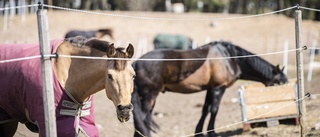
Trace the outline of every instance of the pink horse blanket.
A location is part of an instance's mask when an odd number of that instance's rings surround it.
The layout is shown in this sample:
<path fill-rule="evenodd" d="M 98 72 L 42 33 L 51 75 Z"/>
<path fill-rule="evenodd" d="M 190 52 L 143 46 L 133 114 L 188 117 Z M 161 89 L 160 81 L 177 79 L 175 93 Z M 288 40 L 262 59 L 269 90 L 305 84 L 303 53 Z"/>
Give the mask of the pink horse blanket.
<path fill-rule="evenodd" d="M 22 123 L 30 122 L 36 124 L 38 127 L 40 136 L 46 136 L 43 102 L 43 95 L 42 82 L 40 58 L 4 63 L 0 63 L 0 124 L 16 120 Z M 54 69 L 52 69 L 53 73 L 54 98 L 57 129 L 57 135 L 63 137 L 73 137 L 77 135 L 80 130 L 87 136 L 94 137 L 98 136 L 98 131 L 95 125 L 93 110 L 93 96 L 88 101 L 81 104 L 73 101 L 66 93 L 66 91 L 62 88 L 55 75 Z M 0 61 L 5 60 L 40 55 L 39 45 L 23 44 L 25 45 L 15 44 L 5 44 L 0 46 Z M 51 53 L 55 53 L 57 48 L 62 41 L 63 40 L 53 40 L 50 42 L 51 48 Z"/>

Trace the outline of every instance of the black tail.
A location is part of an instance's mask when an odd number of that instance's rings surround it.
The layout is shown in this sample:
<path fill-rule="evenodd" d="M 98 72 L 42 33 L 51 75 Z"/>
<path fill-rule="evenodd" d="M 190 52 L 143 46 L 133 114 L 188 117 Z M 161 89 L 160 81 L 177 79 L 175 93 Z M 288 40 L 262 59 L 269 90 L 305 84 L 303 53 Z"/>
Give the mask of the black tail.
<path fill-rule="evenodd" d="M 132 103 L 134 107 L 133 111 L 134 121 L 135 128 L 141 132 L 145 131 L 143 130 L 150 131 L 150 130 L 156 133 L 156 129 L 157 131 L 159 128 L 159 127 L 156 123 L 152 117 L 152 112 L 144 112 L 141 107 L 142 107 L 141 102 L 141 98 L 138 93 L 136 84 L 135 83 L 134 91 L 132 94 L 132 98 L 131 103 Z"/>
<path fill-rule="evenodd" d="M 144 135 L 146 136 L 150 136 L 150 130 L 156 133 L 156 130 L 160 129 L 159 128 L 159 127 L 153 119 L 152 116 L 152 110 L 151 110 L 148 112 L 142 110 L 142 99 L 139 93 L 138 87 L 135 81 L 134 83 L 134 90 L 132 94 L 132 98 L 131 103 L 132 103 L 134 107 L 133 111 L 134 123 L 135 128 L 139 131 Z M 134 69 L 135 71 L 136 69 L 136 63 L 135 61 L 132 65 Z M 135 136 L 141 136 L 139 135 L 135 133 Z"/>

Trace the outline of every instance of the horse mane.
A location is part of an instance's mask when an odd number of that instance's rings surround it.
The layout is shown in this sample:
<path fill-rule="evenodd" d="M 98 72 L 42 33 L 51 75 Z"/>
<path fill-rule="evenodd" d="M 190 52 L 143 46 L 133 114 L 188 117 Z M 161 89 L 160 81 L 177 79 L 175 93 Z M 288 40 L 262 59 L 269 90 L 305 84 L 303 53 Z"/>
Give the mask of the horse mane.
<path fill-rule="evenodd" d="M 67 41 L 72 45 L 81 48 L 85 47 L 85 46 L 96 49 L 103 52 L 106 52 L 110 49 L 108 49 L 111 44 L 110 42 L 100 40 L 96 39 L 88 39 L 82 36 L 75 36 L 77 37 L 68 38 L 64 40 Z M 111 60 L 109 61 L 114 62 L 113 66 L 115 66 L 115 69 L 120 70 L 124 70 L 127 64 L 127 60 Z M 126 49 L 122 47 L 118 47 L 115 49 L 116 51 L 113 57 L 114 58 L 128 58 L 126 52 L 124 52 L 124 49 Z"/>
<path fill-rule="evenodd" d="M 109 42 L 96 39 L 92 38 L 91 39 L 81 36 L 77 36 L 75 37 L 67 38 L 64 40 L 68 42 L 72 45 L 77 47 L 82 48 L 85 46 L 90 47 L 96 49 L 100 51 L 106 52 L 108 50 L 108 46 L 112 43 Z M 121 51 L 124 50 L 120 48 L 118 49 L 117 50 L 117 51 Z"/>
<path fill-rule="evenodd" d="M 246 72 L 250 71 L 249 73 L 253 70 L 254 70 L 259 74 L 265 77 L 265 78 L 272 79 L 273 73 L 273 71 L 275 67 L 264 59 L 258 56 L 253 56 L 255 57 L 246 57 L 236 58 L 236 60 L 241 69 L 242 73 L 246 73 Z M 229 52 L 230 56 L 241 56 L 254 55 L 254 54 L 244 49 L 239 46 L 233 44 L 229 42 L 221 41 L 219 42 L 215 42 L 214 46 L 215 45 L 221 45 L 225 47 Z M 221 44 L 216 44 L 219 43 Z"/>
<path fill-rule="evenodd" d="M 109 45 L 112 44 L 106 41 L 102 41 L 97 39 L 93 39 L 86 42 L 86 46 L 88 46 L 104 52 L 108 51 Z M 124 70 L 127 65 L 128 60 L 121 60 L 111 59 L 109 63 L 114 66 L 116 70 Z M 127 54 L 124 51 L 125 48 L 121 47 L 117 47 L 116 49 L 115 47 L 115 54 L 111 57 L 114 58 L 128 58 Z"/>

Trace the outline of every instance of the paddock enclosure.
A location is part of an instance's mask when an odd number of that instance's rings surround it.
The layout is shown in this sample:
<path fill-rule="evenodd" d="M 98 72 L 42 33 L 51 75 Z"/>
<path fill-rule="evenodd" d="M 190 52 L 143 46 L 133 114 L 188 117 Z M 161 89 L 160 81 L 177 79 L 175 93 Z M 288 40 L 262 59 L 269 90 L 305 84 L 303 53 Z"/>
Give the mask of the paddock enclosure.
<path fill-rule="evenodd" d="M 152 40 L 155 35 L 159 33 L 180 34 L 189 36 L 196 41 L 198 45 L 202 45 L 208 41 L 223 40 L 231 42 L 257 54 L 271 53 L 285 50 L 283 44 L 288 42 L 288 49 L 295 49 L 295 30 L 294 19 L 275 14 L 257 17 L 231 20 L 216 20 L 214 27 L 210 26 L 211 20 L 186 21 L 176 20 L 148 20 L 111 16 L 106 16 L 94 14 L 87 14 L 71 11 L 59 10 L 57 11 L 48 11 L 49 35 L 50 39 L 63 38 L 67 31 L 74 29 L 92 30 L 97 28 L 108 27 L 113 29 L 114 39 L 102 38 L 109 41 L 114 42 L 116 46 L 126 47 L 128 42 L 135 46 L 135 54 L 133 58 L 137 58 L 147 51 L 153 50 Z M 156 133 L 152 133 L 152 137 L 164 137 L 166 136 L 175 137 L 192 135 L 201 113 L 201 109 L 204 102 L 206 92 L 195 93 L 186 95 L 167 92 L 159 95 L 154 111 L 154 120 L 158 123 L 161 128 Z M 216 133 L 220 135 L 239 137 L 268 136 L 300 136 L 300 127 L 297 125 L 285 125 L 281 124 L 274 127 L 264 127 L 254 128 L 247 132 L 242 131 L 243 127 L 238 93 L 238 89 L 244 84 L 249 84 L 254 82 L 241 80 L 236 82 L 233 86 L 227 89 L 222 99 L 216 120 Z M 119 122 L 116 116 L 112 102 L 106 99 L 104 92 L 100 92 L 95 95 L 95 119 L 100 135 L 103 137 L 133 136 L 133 130 L 127 127 L 133 127 L 133 122 L 132 118 L 125 124 Z M 38 36 L 37 19 L 36 14 L 27 14 L 24 21 L 21 16 L 9 16 L 7 29 L 3 29 L 4 16 L 0 16 L 0 43 L 38 43 Z M 245 15 L 202 13 L 183 13 L 179 14 L 159 12 L 125 12 L 121 11 L 109 12 L 102 13 L 121 15 L 166 18 L 186 18 L 190 19 L 209 18 L 241 17 Z M 320 96 L 314 96 L 304 99 L 306 104 L 305 125 L 306 134 L 310 136 L 320 136 L 320 129 L 316 130 L 316 124 L 320 122 Z M 302 25 L 302 44 L 311 47 L 312 42 L 320 43 L 320 23 L 318 22 L 303 20 Z M 315 66 L 313 70 L 312 79 L 309 83 L 306 79 L 305 81 L 305 93 L 320 94 L 320 68 Z M 288 52 L 288 66 L 286 66 L 288 73 L 288 78 L 296 78 L 295 50 L 294 52 Z M 274 64 L 283 64 L 283 53 L 267 55 L 261 57 Z M 19 124 L 15 137 L 32 136 L 37 135 L 27 130 L 24 125 Z M 310 57 L 310 47 L 302 52 L 304 56 L 304 73 L 306 78 Z M 320 60 L 320 56 L 315 56 L 316 61 Z M 286 111 L 284 108 L 279 111 Z M 71 22 L 69 17 L 73 17 Z"/>

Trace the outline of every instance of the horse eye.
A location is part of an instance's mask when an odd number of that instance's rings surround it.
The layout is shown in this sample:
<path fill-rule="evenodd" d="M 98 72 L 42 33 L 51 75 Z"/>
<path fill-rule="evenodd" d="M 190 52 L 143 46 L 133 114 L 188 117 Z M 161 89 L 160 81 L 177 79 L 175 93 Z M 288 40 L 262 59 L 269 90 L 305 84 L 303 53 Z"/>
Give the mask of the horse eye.
<path fill-rule="evenodd" d="M 111 74 L 108 74 L 108 78 L 111 80 L 113 80 L 113 78 Z"/>
<path fill-rule="evenodd" d="M 133 79 L 137 78 L 136 77 L 136 75 L 133 75 Z"/>

